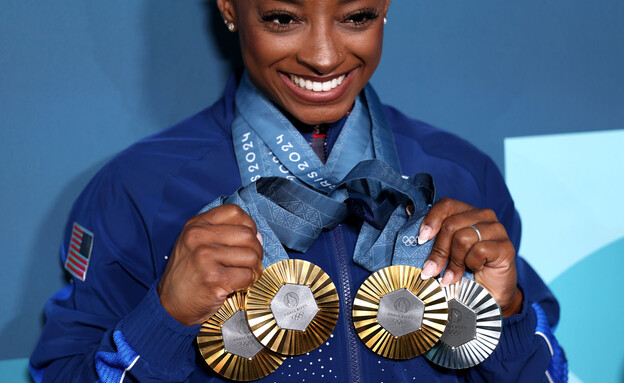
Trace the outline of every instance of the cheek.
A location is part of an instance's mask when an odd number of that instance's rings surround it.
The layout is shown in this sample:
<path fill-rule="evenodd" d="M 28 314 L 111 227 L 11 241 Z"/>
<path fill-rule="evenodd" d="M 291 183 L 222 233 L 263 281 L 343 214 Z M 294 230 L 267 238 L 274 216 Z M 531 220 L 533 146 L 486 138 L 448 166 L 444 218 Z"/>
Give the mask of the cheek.
<path fill-rule="evenodd" d="M 353 39 L 351 43 L 351 49 L 354 55 L 358 56 L 362 60 L 368 65 L 375 68 L 379 62 L 382 54 L 382 49 L 383 33 L 375 32 L 370 35 L 358 37 L 357 39 Z"/>
<path fill-rule="evenodd" d="M 283 43 L 274 37 L 268 34 L 252 30 L 241 34 L 241 47 L 246 64 L 250 64 L 255 66 L 254 71 L 260 71 L 268 68 L 273 64 L 281 60 L 287 55 L 288 49 L 288 44 Z M 247 68 L 251 70 L 253 68 Z"/>

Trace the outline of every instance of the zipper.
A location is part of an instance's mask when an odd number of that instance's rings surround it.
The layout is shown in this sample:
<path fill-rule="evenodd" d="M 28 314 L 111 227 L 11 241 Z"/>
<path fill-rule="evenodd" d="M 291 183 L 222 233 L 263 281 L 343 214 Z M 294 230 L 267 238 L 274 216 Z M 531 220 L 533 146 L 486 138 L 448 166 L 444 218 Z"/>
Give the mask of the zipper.
<path fill-rule="evenodd" d="M 344 235 L 342 225 L 338 225 L 334 230 L 330 231 L 334 244 L 337 255 L 340 274 L 341 283 L 344 296 L 344 305 L 343 324 L 347 333 L 347 339 L 349 368 L 350 382 L 357 383 L 361 382 L 360 373 L 360 363 L 358 349 L 358 340 L 354 328 L 352 320 L 352 305 L 353 299 L 351 289 L 351 277 L 349 272 L 348 263 L 352 259 L 347 253 L 344 241 Z"/>

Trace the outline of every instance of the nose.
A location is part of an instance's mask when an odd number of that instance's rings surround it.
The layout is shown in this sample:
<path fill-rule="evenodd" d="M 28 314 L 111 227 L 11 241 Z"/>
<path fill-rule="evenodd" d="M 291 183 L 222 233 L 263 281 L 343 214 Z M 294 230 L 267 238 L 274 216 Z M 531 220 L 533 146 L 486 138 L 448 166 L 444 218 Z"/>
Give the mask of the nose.
<path fill-rule="evenodd" d="M 301 42 L 298 52 L 297 59 L 299 63 L 307 67 L 319 75 L 330 74 L 340 66 L 345 59 L 344 48 L 344 44 L 336 31 L 333 31 L 330 25 L 325 27 L 312 27 L 305 35 Z"/>

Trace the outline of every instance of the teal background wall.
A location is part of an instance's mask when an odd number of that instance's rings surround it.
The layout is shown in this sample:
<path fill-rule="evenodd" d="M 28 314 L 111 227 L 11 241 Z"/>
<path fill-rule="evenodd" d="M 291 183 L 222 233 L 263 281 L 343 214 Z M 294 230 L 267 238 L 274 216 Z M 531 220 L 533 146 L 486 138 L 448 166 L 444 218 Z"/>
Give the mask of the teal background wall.
<path fill-rule="evenodd" d="M 373 81 L 382 99 L 409 114 L 463 136 L 492 156 L 506 176 L 524 222 L 525 235 L 520 250 L 540 271 L 561 300 L 563 318 L 557 333 L 571 360 L 571 381 L 596 382 L 619 382 L 624 380 L 624 335 L 620 330 L 603 337 L 598 330 L 580 338 L 578 332 L 590 328 L 588 313 L 600 313 L 606 318 L 622 317 L 616 285 L 624 260 L 621 196 L 624 171 L 624 134 L 624 3 L 618 0 L 521 1 L 476 0 L 465 2 L 418 0 L 393 0 L 388 19 L 384 57 Z M 41 330 L 44 301 L 64 283 L 59 254 L 62 229 L 72 202 L 90 178 L 112 155 L 138 139 L 162 129 L 212 103 L 219 97 L 236 56 L 231 34 L 227 34 L 211 0 L 60 1 L 0 0 L 0 217 L 0 288 L 0 381 L 27 382 L 25 366 Z M 598 325 L 604 329 L 611 322 L 603 319 Z"/>

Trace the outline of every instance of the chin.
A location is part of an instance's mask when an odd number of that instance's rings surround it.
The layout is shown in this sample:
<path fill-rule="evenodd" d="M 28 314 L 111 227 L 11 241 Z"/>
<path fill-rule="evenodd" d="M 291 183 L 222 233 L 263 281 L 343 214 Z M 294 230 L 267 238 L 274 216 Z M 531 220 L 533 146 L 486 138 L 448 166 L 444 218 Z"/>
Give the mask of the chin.
<path fill-rule="evenodd" d="M 315 125 L 332 123 L 337 121 L 341 119 L 347 113 L 348 109 L 345 110 L 344 113 L 340 112 L 326 113 L 320 107 L 319 110 L 312 113 L 300 114 L 296 114 L 291 113 L 297 120 L 305 124 L 310 125 Z"/>
<path fill-rule="evenodd" d="M 282 102 L 280 108 L 298 121 L 305 124 L 310 125 L 326 124 L 336 122 L 342 118 L 351 110 L 352 106 L 355 101 L 355 96 L 353 99 L 345 100 L 336 105 L 312 105 L 308 103 L 289 102 L 288 103 Z"/>

